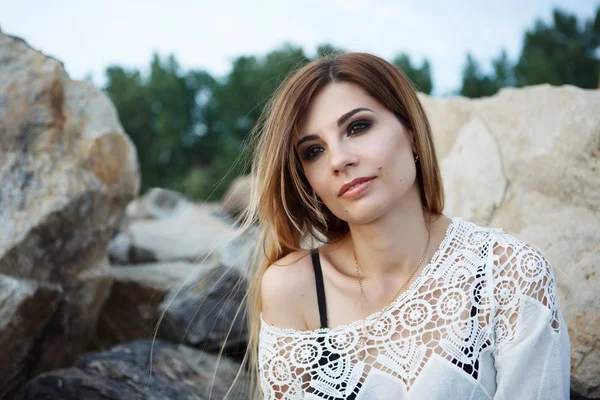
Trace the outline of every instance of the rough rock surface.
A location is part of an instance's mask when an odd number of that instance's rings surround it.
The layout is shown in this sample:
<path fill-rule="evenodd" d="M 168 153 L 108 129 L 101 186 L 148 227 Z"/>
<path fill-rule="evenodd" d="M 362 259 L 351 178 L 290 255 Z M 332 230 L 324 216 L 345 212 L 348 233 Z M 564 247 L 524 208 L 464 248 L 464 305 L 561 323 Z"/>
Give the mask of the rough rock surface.
<path fill-rule="evenodd" d="M 172 261 L 182 261 L 197 262 L 203 257 L 213 253 L 225 245 L 234 236 L 234 230 L 230 223 L 214 215 L 215 207 L 194 204 L 186 200 L 181 200 L 176 206 L 168 205 L 168 211 L 160 211 L 160 206 L 154 204 L 151 208 L 147 205 L 147 201 L 139 202 L 129 208 L 130 214 L 136 216 L 129 219 L 122 229 L 111 241 L 109 249 L 113 263 L 126 264 Z M 149 208 L 154 211 L 148 213 Z"/>
<path fill-rule="evenodd" d="M 152 338 L 157 332 L 158 338 L 163 337 L 162 332 L 156 331 L 161 314 L 159 306 L 171 292 L 177 292 L 185 281 L 197 275 L 198 265 L 185 262 L 166 262 L 164 263 L 140 264 L 133 266 L 114 266 L 107 272 L 114 280 L 110 294 L 102 309 L 98 319 L 96 332 L 90 344 L 89 349 L 98 350 L 105 350 L 115 345 L 126 343 L 135 339 Z"/>
<path fill-rule="evenodd" d="M 0 274 L 0 342 L 2 349 L 0 356 L 0 398 L 3 398 L 21 385 L 27 377 L 31 367 L 28 363 L 30 353 L 38 351 L 37 347 L 42 333 L 49 320 L 56 310 L 62 295 L 62 289 L 57 285 L 36 282 L 13 278 Z"/>
<path fill-rule="evenodd" d="M 200 258 L 196 262 L 180 261 L 114 265 L 108 274 L 115 279 L 111 293 L 102 311 L 92 349 L 105 349 L 112 345 L 124 343 L 137 338 L 150 337 L 156 332 L 157 337 L 185 343 L 209 352 L 218 352 L 223 345 L 232 323 L 236 321 L 225 346 L 228 355 L 239 354 L 247 344 L 247 331 L 243 321 L 243 312 L 236 317 L 246 283 L 246 276 L 256 240 L 256 230 L 252 229 L 243 235 L 232 238 L 224 246 L 215 248 L 209 256 Z M 200 226 L 195 229 L 206 229 Z M 135 219 L 129 226 L 136 223 Z"/>
<path fill-rule="evenodd" d="M 160 329 L 168 338 L 176 342 L 184 342 L 211 353 L 217 353 L 224 345 L 224 351 L 234 358 L 242 356 L 248 341 L 245 309 L 238 310 L 246 289 L 246 279 L 234 268 L 222 266 L 204 272 L 196 281 L 177 292 L 163 302 L 160 307 L 165 313 Z M 225 340 L 229 332 L 229 337 Z"/>
<path fill-rule="evenodd" d="M 25 385 L 14 400 L 81 400 L 199 400 L 212 399 L 223 399 L 233 383 L 240 365 L 223 357 L 217 363 L 217 357 L 183 346 L 176 345 L 161 341 L 141 340 L 116 347 L 107 352 L 97 353 L 89 353 L 83 356 L 76 366 L 68 369 L 53 371 L 39 376 Z M 242 370 L 240 377 L 227 398 L 238 400 L 248 399 L 248 378 Z"/>
<path fill-rule="evenodd" d="M 576 394 L 600 399 L 600 298 L 597 293 L 600 277 L 600 122 L 600 90 L 585 90 L 569 86 L 556 87 L 541 85 L 519 89 L 505 89 L 493 97 L 474 100 L 460 98 L 438 99 L 420 96 L 430 120 L 436 141 L 447 198 L 445 214 L 456 215 L 481 223 L 504 228 L 515 233 L 544 252 L 554 266 L 557 280 L 559 305 L 568 325 L 571 341 L 571 385 Z"/>
<path fill-rule="evenodd" d="M 26 340 L 36 346 L 27 353 L 28 344 L 14 354 L 13 365 L 21 366 L 18 377 L 11 377 L 13 382 L 30 377 L 38 372 L 66 365 L 77 359 L 93 332 L 98 312 L 109 291 L 111 280 L 102 274 L 107 266 L 107 243 L 127 203 L 136 195 L 139 185 L 138 165 L 135 149 L 119 123 L 115 109 L 106 96 L 90 84 L 70 80 L 61 63 L 32 49 L 23 40 L 0 33 L 0 274 L 11 278 L 30 298 L 19 312 L 13 312 L 5 301 L 1 306 L 1 314 L 14 318 L 0 326 L 0 337 L 12 337 L 22 330 L 32 335 Z M 15 343 L 0 341 L 0 354 L 9 355 Z M 6 376 L 1 376 L 0 393 L 6 393 Z M 14 319 L 27 309 L 31 320 Z M 35 307 L 30 305 L 45 302 L 45 306 Z M 38 327 L 28 326 L 36 320 Z"/>

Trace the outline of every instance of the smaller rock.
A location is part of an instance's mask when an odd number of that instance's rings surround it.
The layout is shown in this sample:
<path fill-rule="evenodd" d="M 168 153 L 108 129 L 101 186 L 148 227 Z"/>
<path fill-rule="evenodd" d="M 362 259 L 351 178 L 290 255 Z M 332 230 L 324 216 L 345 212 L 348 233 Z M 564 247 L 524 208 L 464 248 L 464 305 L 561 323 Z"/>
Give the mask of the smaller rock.
<path fill-rule="evenodd" d="M 108 248 L 109 256 L 109 260 L 111 264 L 125 264 L 129 263 L 130 255 L 130 250 L 132 247 L 132 241 L 130 236 L 126 234 L 122 233 L 118 233 L 113 237 L 109 243 Z"/>
<path fill-rule="evenodd" d="M 237 400 L 249 399 L 247 374 L 242 370 L 236 384 L 232 386 L 241 365 L 223 357 L 219 360 L 214 356 L 180 345 L 176 345 L 158 340 L 139 340 L 117 347 L 105 352 L 85 354 L 75 367 L 42 374 L 26 384 L 14 399 L 19 400 L 82 400 L 201 400 L 210 399 L 223 399 L 230 388 L 232 389 L 227 398 Z"/>
<path fill-rule="evenodd" d="M 134 266 L 111 267 L 107 273 L 114 281 L 111 292 L 100 313 L 95 334 L 88 349 L 93 350 L 102 350 L 137 339 L 154 337 L 157 325 L 160 318 L 159 304 L 163 301 L 170 291 L 176 291 L 188 277 L 193 281 L 197 272 L 198 265 L 184 262 L 172 262 L 170 263 L 142 264 Z M 158 338 L 162 337 L 162 333 L 158 331 Z"/>
<path fill-rule="evenodd" d="M 170 339 L 177 342 L 183 342 L 205 351 L 213 353 L 219 352 L 222 347 L 227 355 L 234 358 L 241 357 L 247 347 L 248 337 L 245 309 L 241 309 L 238 314 L 239 307 L 242 302 L 247 285 L 246 279 L 237 269 L 224 266 L 220 266 L 215 269 L 206 271 L 196 284 L 190 285 L 167 299 L 160 305 L 160 309 L 166 311 L 160 330 Z M 230 329 L 229 337 L 224 340 Z"/>
<path fill-rule="evenodd" d="M 231 240 L 220 250 L 221 258 L 221 263 L 223 266 L 235 268 L 238 272 L 244 276 L 247 276 L 252 259 L 253 252 L 258 242 L 258 231 L 257 227 L 251 227 L 248 231 L 241 235 L 235 237 Z"/>
<path fill-rule="evenodd" d="M 109 259 L 111 264 L 116 265 L 122 265 L 141 264 L 155 262 L 157 261 L 156 256 L 152 250 L 142 248 L 135 246 L 129 233 L 125 232 L 120 232 L 115 235 L 108 245 Z"/>
<path fill-rule="evenodd" d="M 223 197 L 223 201 L 221 208 L 225 213 L 236 219 L 249 207 L 251 178 L 248 176 L 240 176 L 234 180 Z"/>
<path fill-rule="evenodd" d="M 60 286 L 48 283 L 41 283 L 0 275 L 0 397 L 4 398 L 17 389 L 27 378 L 33 374 L 35 365 L 30 358 L 29 353 L 38 342 L 43 331 L 48 321 L 55 312 L 63 295 Z"/>
<path fill-rule="evenodd" d="M 152 188 L 141 198 L 141 208 L 144 212 L 145 218 L 160 219 L 170 218 L 175 215 L 188 205 L 189 203 L 180 193 L 162 188 Z"/>
<path fill-rule="evenodd" d="M 185 261 L 194 262 L 217 251 L 233 238 L 235 231 L 231 224 L 213 215 L 214 207 L 206 205 L 196 205 L 183 200 L 176 206 L 176 210 L 169 216 L 165 213 L 158 219 L 147 219 L 133 220 L 127 223 L 128 227 L 114 236 L 109 245 L 111 260 L 125 264 L 172 261 Z"/>

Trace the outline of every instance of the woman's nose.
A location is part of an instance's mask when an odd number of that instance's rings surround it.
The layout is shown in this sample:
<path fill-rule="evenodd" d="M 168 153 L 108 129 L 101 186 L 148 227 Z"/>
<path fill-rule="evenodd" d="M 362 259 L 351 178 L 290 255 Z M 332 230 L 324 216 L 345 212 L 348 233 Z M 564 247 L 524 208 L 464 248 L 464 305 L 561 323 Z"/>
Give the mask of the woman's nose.
<path fill-rule="evenodd" d="M 359 156 L 345 145 L 341 144 L 329 148 L 331 164 L 331 168 L 334 174 L 337 174 L 345 169 L 350 166 L 354 166 L 358 165 L 359 161 Z"/>

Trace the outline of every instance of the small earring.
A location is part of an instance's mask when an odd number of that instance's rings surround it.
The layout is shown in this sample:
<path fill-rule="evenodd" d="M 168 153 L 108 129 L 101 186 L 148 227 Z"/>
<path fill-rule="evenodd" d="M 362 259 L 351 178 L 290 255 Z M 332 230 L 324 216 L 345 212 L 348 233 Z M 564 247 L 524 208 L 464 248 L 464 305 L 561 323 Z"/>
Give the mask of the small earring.
<path fill-rule="evenodd" d="M 419 158 L 419 157 L 417 154 L 414 160 L 415 163 L 417 163 L 417 162 Z"/>

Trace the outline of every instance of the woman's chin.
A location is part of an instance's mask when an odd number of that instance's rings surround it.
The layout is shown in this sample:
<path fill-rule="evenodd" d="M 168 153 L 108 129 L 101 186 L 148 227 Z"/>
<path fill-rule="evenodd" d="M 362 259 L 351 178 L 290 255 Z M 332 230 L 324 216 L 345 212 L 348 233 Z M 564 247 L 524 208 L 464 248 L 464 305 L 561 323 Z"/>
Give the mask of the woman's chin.
<path fill-rule="evenodd" d="M 342 209 L 341 213 L 335 213 L 339 218 L 350 224 L 364 224 L 372 222 L 382 216 L 387 208 L 385 206 L 382 202 L 373 202 L 365 201 L 368 199 L 363 199 L 364 201 L 359 204 L 357 203 L 351 205 L 347 205 Z"/>

